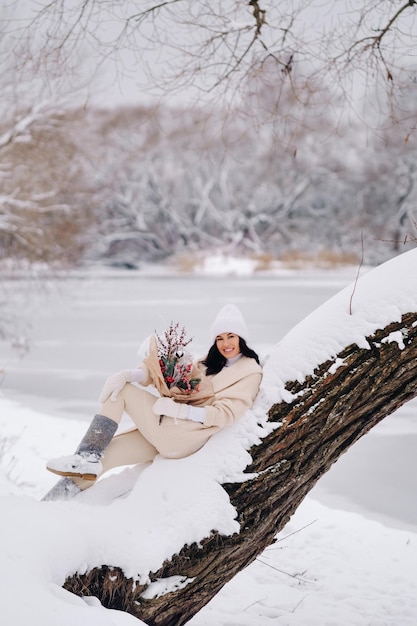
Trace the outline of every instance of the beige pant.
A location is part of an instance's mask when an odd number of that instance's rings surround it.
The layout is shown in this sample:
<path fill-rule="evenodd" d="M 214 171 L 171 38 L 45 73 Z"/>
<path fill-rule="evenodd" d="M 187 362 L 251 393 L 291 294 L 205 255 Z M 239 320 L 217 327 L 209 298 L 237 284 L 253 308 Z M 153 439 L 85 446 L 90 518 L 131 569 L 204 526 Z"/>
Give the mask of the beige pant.
<path fill-rule="evenodd" d="M 198 450 L 217 429 L 205 428 L 203 424 L 182 420 L 177 420 L 164 416 L 161 425 L 159 416 L 155 415 L 152 410 L 153 405 L 157 398 L 152 394 L 131 384 L 126 384 L 115 402 L 109 399 L 101 405 L 99 413 L 119 423 L 125 411 L 130 416 L 136 428 L 127 432 L 114 436 L 106 450 L 102 459 L 103 473 L 113 468 L 122 466 L 149 462 L 153 460 L 158 453 L 169 458 L 181 458 L 189 455 Z M 95 481 L 89 481 L 78 478 L 73 479 L 83 490 L 92 486 Z"/>

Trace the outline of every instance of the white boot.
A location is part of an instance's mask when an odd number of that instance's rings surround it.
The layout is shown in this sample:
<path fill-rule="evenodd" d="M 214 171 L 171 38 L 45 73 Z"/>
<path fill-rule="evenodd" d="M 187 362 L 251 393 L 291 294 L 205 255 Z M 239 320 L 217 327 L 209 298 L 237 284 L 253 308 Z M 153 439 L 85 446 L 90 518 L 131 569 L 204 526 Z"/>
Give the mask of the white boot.
<path fill-rule="evenodd" d="M 102 465 L 99 456 L 91 454 L 76 453 L 76 454 L 51 459 L 47 464 L 47 469 L 51 472 L 63 476 L 71 477 L 72 476 L 94 481 L 102 472 Z"/>
<path fill-rule="evenodd" d="M 53 459 L 47 463 L 47 469 L 52 472 L 58 475 L 80 477 L 87 480 L 95 480 L 102 473 L 102 465 L 100 460 L 113 437 L 117 429 L 118 425 L 115 421 L 105 416 L 96 414 L 90 426 L 78 447 L 75 454 Z"/>

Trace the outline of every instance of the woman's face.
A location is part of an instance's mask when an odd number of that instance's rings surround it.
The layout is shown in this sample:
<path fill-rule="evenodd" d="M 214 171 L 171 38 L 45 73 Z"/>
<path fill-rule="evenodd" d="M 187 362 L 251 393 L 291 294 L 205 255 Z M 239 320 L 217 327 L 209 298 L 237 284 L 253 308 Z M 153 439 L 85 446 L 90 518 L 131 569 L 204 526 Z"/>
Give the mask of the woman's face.
<path fill-rule="evenodd" d="M 231 333 L 224 333 L 216 336 L 216 345 L 219 351 L 222 356 L 228 359 L 232 359 L 240 354 L 239 340 L 239 336 L 235 334 Z"/>

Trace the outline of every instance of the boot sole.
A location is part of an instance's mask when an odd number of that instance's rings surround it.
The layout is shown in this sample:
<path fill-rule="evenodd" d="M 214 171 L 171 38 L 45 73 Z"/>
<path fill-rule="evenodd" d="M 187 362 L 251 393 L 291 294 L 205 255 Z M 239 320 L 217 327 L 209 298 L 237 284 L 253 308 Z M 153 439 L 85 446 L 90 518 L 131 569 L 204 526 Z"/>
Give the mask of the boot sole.
<path fill-rule="evenodd" d="M 53 469 L 52 469 L 48 467 L 46 469 L 52 473 L 62 476 L 67 477 L 75 477 L 80 478 L 86 480 L 93 481 L 97 480 L 97 475 L 89 473 L 72 472 L 68 471 L 61 471 Z"/>

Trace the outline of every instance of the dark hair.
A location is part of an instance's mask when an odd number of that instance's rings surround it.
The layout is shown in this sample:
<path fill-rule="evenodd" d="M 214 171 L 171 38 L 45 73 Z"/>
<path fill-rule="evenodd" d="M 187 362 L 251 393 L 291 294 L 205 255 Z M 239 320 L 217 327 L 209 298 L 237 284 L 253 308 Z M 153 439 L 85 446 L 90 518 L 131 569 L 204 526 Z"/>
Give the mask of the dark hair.
<path fill-rule="evenodd" d="M 206 375 L 218 374 L 226 364 L 227 360 L 218 350 L 216 343 L 214 343 L 209 350 L 206 358 L 202 362 L 206 367 Z M 244 339 L 239 336 L 239 346 L 241 354 L 244 356 L 255 359 L 259 365 L 259 358 L 255 351 L 248 347 Z"/>

